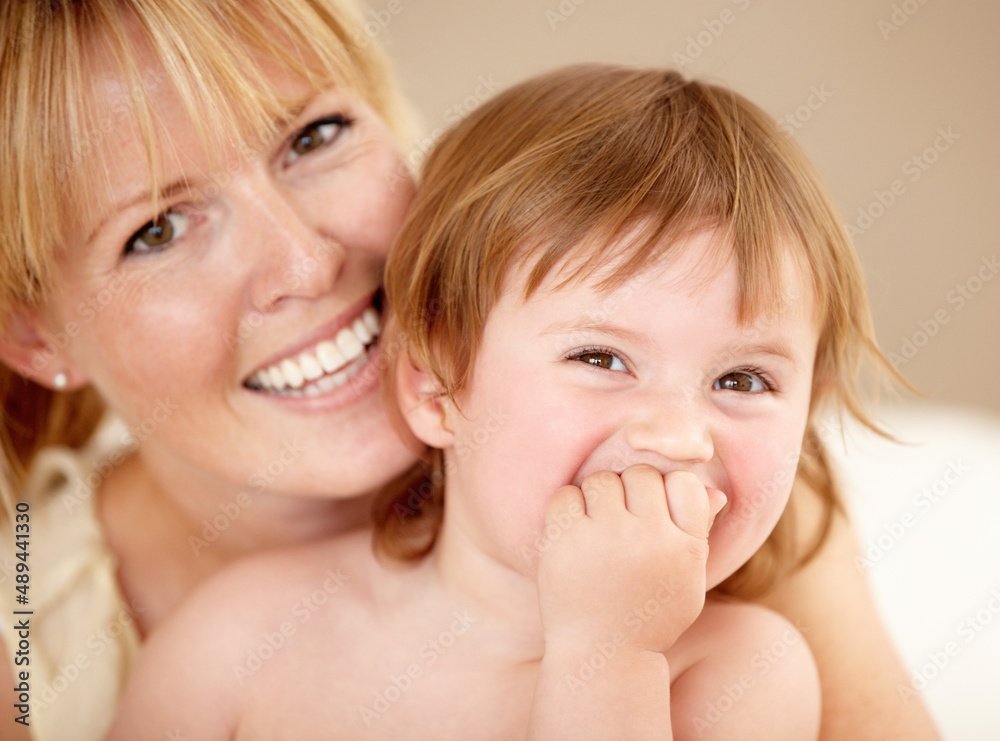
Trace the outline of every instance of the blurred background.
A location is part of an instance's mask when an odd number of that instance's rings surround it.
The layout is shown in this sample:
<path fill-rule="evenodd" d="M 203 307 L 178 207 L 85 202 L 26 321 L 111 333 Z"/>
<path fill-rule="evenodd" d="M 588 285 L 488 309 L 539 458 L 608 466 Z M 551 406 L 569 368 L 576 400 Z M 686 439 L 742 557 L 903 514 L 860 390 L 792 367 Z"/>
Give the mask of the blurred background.
<path fill-rule="evenodd" d="M 994 38 L 1000 26 L 1000 3 L 990 0 L 780 0 L 673 0 L 367 0 L 368 33 L 388 47 L 403 87 L 420 111 L 426 139 L 409 156 L 417 164 L 435 135 L 495 92 L 534 73 L 571 62 L 598 61 L 679 68 L 692 75 L 731 86 L 774 115 L 792 133 L 819 169 L 851 230 L 866 273 L 879 342 L 898 368 L 933 400 L 980 405 L 1000 413 L 1000 217 L 998 175 L 1000 164 L 1000 46 Z"/>
<path fill-rule="evenodd" d="M 680 68 L 687 74 L 730 86 L 773 114 L 806 150 L 830 189 L 851 232 L 865 270 L 879 342 L 892 361 L 927 397 L 886 407 L 881 419 L 910 445 L 891 444 L 849 426 L 843 444 L 830 440 L 854 516 L 864 570 L 912 680 L 899 690 L 901 703 L 918 690 L 948 739 L 1000 739 L 996 667 L 1000 662 L 1000 542 L 994 530 L 1000 519 L 1000 206 L 1000 126 L 1000 2 L 985 0 L 507 0 L 367 0 L 367 33 L 388 47 L 404 89 L 422 115 L 424 139 L 407 155 L 417 168 L 436 135 L 499 90 L 537 72 L 572 62 L 599 61 Z"/>

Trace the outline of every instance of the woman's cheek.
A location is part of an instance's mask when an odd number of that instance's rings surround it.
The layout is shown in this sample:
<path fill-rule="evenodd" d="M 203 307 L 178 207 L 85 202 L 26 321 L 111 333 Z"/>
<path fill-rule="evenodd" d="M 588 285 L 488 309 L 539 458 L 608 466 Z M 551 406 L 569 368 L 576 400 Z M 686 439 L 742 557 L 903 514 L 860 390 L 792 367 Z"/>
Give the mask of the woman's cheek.
<path fill-rule="evenodd" d="M 358 213 L 364 214 L 359 223 L 362 232 L 361 237 L 369 241 L 371 251 L 384 257 L 388 255 L 395 239 L 402 225 L 415 194 L 415 185 L 408 169 L 401 159 L 397 164 L 384 168 L 379 176 L 371 183 L 371 187 L 361 193 L 364 197 L 358 204 Z"/>

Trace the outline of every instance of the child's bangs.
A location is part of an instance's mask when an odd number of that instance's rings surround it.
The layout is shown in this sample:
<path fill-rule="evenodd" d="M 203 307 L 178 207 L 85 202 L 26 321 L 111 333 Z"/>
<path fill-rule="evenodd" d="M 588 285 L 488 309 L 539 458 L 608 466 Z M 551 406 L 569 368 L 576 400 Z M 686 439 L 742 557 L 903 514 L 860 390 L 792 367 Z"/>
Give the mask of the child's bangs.
<path fill-rule="evenodd" d="M 625 286 L 645 273 L 665 267 L 685 246 L 686 241 L 704 232 L 714 233 L 697 263 L 704 268 L 700 280 L 707 282 L 719 274 L 731 260 L 736 260 L 740 280 L 736 320 L 746 327 L 762 317 L 775 317 L 793 301 L 790 288 L 782 283 L 785 273 L 776 265 L 786 253 L 791 256 L 800 275 L 811 275 L 810 269 L 804 265 L 805 257 L 796 240 L 775 236 L 762 248 L 736 236 L 732 223 L 720 222 L 718 214 L 687 217 L 663 218 L 661 213 L 635 217 L 634 222 L 609 235 L 606 228 L 598 226 L 573 243 L 548 241 L 524 247 L 521 258 L 530 265 L 524 285 L 524 298 L 529 298 L 548 276 L 553 276 L 552 291 L 590 282 L 599 293 L 609 294 Z M 755 241 L 760 241 L 760 234 L 754 234 Z"/>

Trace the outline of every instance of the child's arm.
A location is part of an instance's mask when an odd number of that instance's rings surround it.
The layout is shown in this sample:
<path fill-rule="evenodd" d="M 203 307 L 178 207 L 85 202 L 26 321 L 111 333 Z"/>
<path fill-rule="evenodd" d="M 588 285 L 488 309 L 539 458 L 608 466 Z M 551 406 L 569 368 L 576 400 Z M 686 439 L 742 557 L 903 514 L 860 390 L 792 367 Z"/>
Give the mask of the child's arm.
<path fill-rule="evenodd" d="M 811 741 L 818 738 L 820 721 L 820 685 L 814 660 L 805 639 L 794 627 L 779 615 L 761 607 L 737 602 L 722 603 L 713 601 L 684 638 L 692 642 L 703 656 L 684 671 L 673 683 L 671 707 L 674 738 L 712 740 L 753 739 Z"/>
<path fill-rule="evenodd" d="M 771 611 L 754 606 L 736 603 L 709 607 L 684 638 L 702 645 L 707 655 L 682 672 L 672 685 L 663 682 L 655 665 L 621 660 L 593 662 L 594 650 L 567 654 L 561 668 L 556 661 L 548 664 L 548 677 L 540 677 L 536 699 L 536 723 L 545 715 L 547 739 L 698 739 L 703 741 L 745 739 L 811 741 L 818 738 L 820 717 L 820 687 L 815 664 L 804 638 L 790 623 Z M 571 688 L 568 694 L 558 686 L 568 676 L 579 677 L 580 668 L 588 663 L 601 665 L 575 694 Z M 557 690 L 547 697 L 540 694 L 543 689 Z M 532 734 L 541 726 L 533 725 Z"/>
<path fill-rule="evenodd" d="M 705 487 L 690 473 L 676 472 L 664 477 L 650 466 L 633 466 L 618 476 L 607 471 L 587 477 L 581 489 L 565 486 L 556 493 L 548 506 L 545 546 L 539 557 L 539 598 L 546 643 L 529 724 L 529 739 L 671 739 L 670 672 L 664 653 L 700 614 L 705 598 L 705 569 L 710 521 L 725 502 L 718 500 L 712 508 Z"/>
<path fill-rule="evenodd" d="M 695 662 L 671 683 L 671 671 L 664 654 L 698 617 L 704 603 L 708 529 L 723 501 L 714 501 L 693 475 L 678 472 L 665 478 L 649 467 L 635 467 L 616 477 L 609 473 L 585 480 L 582 492 L 570 486 L 561 490 L 549 505 L 545 549 L 539 557 L 539 593 L 547 641 L 530 718 L 529 739 L 651 739 L 816 738 L 819 719 L 819 688 L 810 652 L 791 625 L 767 610 L 741 605 L 714 605 L 685 638 L 688 644 L 702 645 L 705 658 Z M 780 661 L 771 659 L 771 650 L 782 653 Z M 586 516 L 573 517 L 585 504 Z"/>

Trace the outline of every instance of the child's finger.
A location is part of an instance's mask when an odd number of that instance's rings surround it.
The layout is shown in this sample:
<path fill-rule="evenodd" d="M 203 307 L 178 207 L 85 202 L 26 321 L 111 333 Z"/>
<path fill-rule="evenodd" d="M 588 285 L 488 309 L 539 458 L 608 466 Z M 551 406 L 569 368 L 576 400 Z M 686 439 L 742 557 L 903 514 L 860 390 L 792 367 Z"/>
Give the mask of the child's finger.
<path fill-rule="evenodd" d="M 712 488 L 706 488 L 709 500 L 710 518 L 708 525 L 709 531 L 714 524 L 716 518 L 728 501 L 728 497 L 720 490 Z"/>
<path fill-rule="evenodd" d="M 624 510 L 624 490 L 622 482 L 618 475 L 609 471 L 600 471 L 588 475 L 584 480 L 581 487 L 585 501 L 586 514 L 591 517 L 598 517 L 616 511 Z"/>
<path fill-rule="evenodd" d="M 664 484 L 664 478 L 658 470 L 650 466 L 641 464 L 628 467 L 621 475 L 621 480 L 624 487 L 625 501 L 628 511 L 641 518 L 668 516 L 668 510 L 666 494 Z"/>
<path fill-rule="evenodd" d="M 563 530 L 573 521 L 585 515 L 585 506 L 583 493 L 580 488 L 572 485 L 566 485 L 558 489 L 549 500 L 546 510 L 546 526 L 554 526 L 560 530 Z"/>
<path fill-rule="evenodd" d="M 702 538 L 707 536 L 710 518 L 709 497 L 705 487 L 694 474 L 684 471 L 675 471 L 666 475 L 665 481 L 670 517 L 679 528 L 690 535 Z"/>

